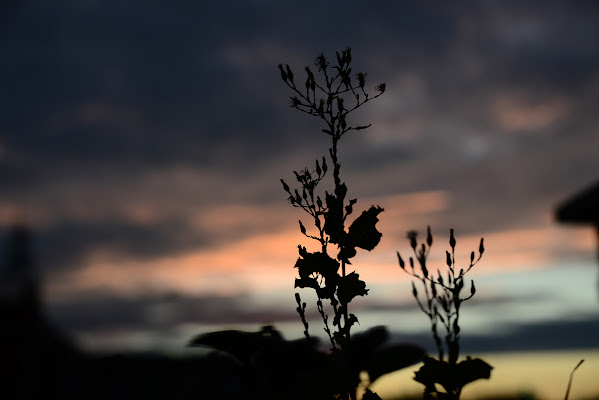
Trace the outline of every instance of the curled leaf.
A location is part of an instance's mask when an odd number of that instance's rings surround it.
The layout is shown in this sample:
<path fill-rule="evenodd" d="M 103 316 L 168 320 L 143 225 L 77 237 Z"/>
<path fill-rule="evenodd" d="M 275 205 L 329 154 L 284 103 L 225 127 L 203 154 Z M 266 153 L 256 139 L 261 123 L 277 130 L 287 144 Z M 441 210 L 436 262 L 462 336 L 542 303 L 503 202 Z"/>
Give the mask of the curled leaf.
<path fill-rule="evenodd" d="M 337 259 L 341 261 L 345 261 L 348 265 L 352 263 L 348 260 L 353 257 L 357 254 L 355 247 L 351 246 L 343 246 L 339 252 L 337 256 Z"/>
<path fill-rule="evenodd" d="M 429 357 L 424 357 L 424 364 L 415 374 L 414 380 L 424 385 L 429 390 L 435 391 L 435 384 L 439 384 L 449 393 L 459 393 L 464 386 L 479 379 L 489 379 L 492 367 L 481 359 L 468 357 L 464 360 L 454 365 Z"/>
<path fill-rule="evenodd" d="M 354 206 L 357 202 L 357 199 L 350 199 L 349 203 L 346 207 L 345 205 L 346 216 L 351 214 L 353 211 L 353 204 Z"/>
<path fill-rule="evenodd" d="M 300 246 L 299 250 L 300 254 L 300 258 L 296 261 L 295 268 L 298 268 L 300 278 L 307 278 L 316 273 L 322 275 L 327 280 L 334 279 L 337 275 L 339 264 L 336 260 L 332 259 L 328 254 L 320 252 L 310 253 L 306 251 L 305 247 Z"/>
<path fill-rule="evenodd" d="M 317 281 L 315 278 L 307 277 L 303 277 L 299 279 L 295 279 L 295 283 L 294 288 L 312 288 L 316 290 L 318 290 L 319 286 Z"/>
<path fill-rule="evenodd" d="M 343 277 L 339 278 L 337 291 L 337 295 L 341 304 L 346 304 L 350 302 L 354 297 L 359 296 L 364 296 L 368 294 L 368 288 L 367 290 L 365 282 L 359 279 L 359 274 L 353 272 Z"/>
<path fill-rule="evenodd" d="M 349 241 L 352 245 L 369 251 L 375 248 L 380 241 L 382 234 L 376 229 L 375 225 L 380 220 L 376 217 L 384 210 L 378 206 L 371 206 L 369 210 L 363 212 L 349 227 L 348 234 Z"/>

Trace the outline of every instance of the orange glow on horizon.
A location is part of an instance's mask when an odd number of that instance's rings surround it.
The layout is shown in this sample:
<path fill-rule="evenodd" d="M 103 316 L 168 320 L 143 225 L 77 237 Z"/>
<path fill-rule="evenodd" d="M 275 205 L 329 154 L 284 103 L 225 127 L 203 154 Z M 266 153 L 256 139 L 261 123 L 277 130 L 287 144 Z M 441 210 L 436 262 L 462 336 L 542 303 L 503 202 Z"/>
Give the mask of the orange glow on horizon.
<path fill-rule="evenodd" d="M 278 232 L 258 234 L 227 243 L 219 247 L 200 249 L 175 255 L 148 260 L 127 259 L 109 252 L 97 252 L 89 257 L 86 264 L 60 283 L 49 283 L 51 293 L 56 296 L 101 288 L 108 288 L 124 294 L 138 293 L 149 289 L 181 291 L 187 293 L 215 293 L 223 295 L 242 292 L 269 291 L 287 287 L 291 288 L 297 273 L 292 267 L 296 260 L 298 243 L 310 243 L 293 227 Z M 481 262 L 475 269 L 475 273 L 482 274 L 517 269 L 543 268 L 554 262 L 560 251 L 575 254 L 593 254 L 595 245 L 592 233 L 585 230 L 566 230 L 556 227 L 496 232 L 485 235 L 485 253 Z M 385 235 L 378 248 L 372 252 L 360 251 L 349 270 L 355 265 L 364 280 L 371 284 L 386 283 L 407 279 L 397 268 L 397 249 L 406 259 L 412 253 L 404 237 L 392 237 Z M 459 264 L 467 266 L 470 250 L 477 252 L 479 237 L 462 237 L 458 236 L 456 258 Z M 431 253 L 430 263 L 443 269 L 447 238 L 436 236 Z M 308 246 L 312 251 L 318 248 Z"/>

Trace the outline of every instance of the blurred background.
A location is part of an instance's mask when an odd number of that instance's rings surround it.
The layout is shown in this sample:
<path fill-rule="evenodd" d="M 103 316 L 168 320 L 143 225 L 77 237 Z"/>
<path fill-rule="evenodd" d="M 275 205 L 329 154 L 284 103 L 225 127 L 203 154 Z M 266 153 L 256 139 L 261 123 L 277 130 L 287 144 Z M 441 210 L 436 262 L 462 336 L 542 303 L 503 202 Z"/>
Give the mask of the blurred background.
<path fill-rule="evenodd" d="M 322 52 L 334 61 L 335 53 L 351 46 L 354 72 L 367 72 L 367 88 L 386 81 L 387 92 L 355 113 L 354 124 L 373 126 L 345 137 L 340 145 L 342 175 L 360 211 L 375 203 L 385 209 L 377 226 L 384 236 L 375 251 L 359 253 L 353 264 L 371 292 L 351 303 L 363 329 L 387 324 L 396 339 L 417 342 L 433 351 L 428 322 L 411 297 L 409 281 L 397 265 L 396 251 L 410 254 L 405 232 L 433 227 L 432 260 L 442 267 L 451 227 L 456 231 L 458 257 L 465 264 L 483 236 L 487 251 L 472 273 L 478 292 L 462 311 L 464 351 L 482 356 L 495 367 L 491 381 L 473 384 L 465 394 L 488 393 L 501 390 L 541 394 L 541 398 L 562 398 L 570 371 L 582 357 L 587 360 L 577 373 L 571 399 L 599 394 L 599 315 L 596 235 L 592 225 L 558 224 L 555 215 L 557 207 L 599 179 L 599 4 L 587 1 L 459 2 L 285 2 L 265 0 L 202 2 L 61 0 L 5 2 L 0 7 L 0 225 L 4 239 L 13 223 L 24 224 L 30 228 L 44 314 L 85 352 L 179 350 L 196 333 L 229 328 L 253 330 L 272 323 L 288 338 L 302 337 L 303 327 L 295 311 L 294 284 L 298 244 L 308 244 L 297 227 L 301 212 L 288 204 L 279 179 L 292 183 L 294 173 L 328 154 L 329 142 L 318 121 L 289 108 L 289 89 L 282 82 L 276 65 L 289 63 L 301 83 L 304 67 Z M 390 383 L 381 382 L 380 393 L 419 392 L 410 369 Z M 323 336 L 311 293 L 304 289 L 313 334 Z"/>

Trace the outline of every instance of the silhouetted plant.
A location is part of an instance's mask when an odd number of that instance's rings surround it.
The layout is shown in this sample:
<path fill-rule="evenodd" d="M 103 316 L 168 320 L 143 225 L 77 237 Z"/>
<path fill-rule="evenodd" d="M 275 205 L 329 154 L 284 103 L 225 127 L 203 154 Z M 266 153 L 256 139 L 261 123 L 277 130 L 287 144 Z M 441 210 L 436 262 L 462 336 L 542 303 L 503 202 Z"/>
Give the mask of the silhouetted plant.
<path fill-rule="evenodd" d="M 492 367 L 481 359 L 468 357 L 462 361 L 458 362 L 460 347 L 460 333 L 459 318 L 462 303 L 472 298 L 476 291 L 474 284 L 471 280 L 469 296 L 461 297 L 465 276 L 480 260 L 484 251 L 484 239 L 481 237 L 477 258 L 475 252 L 471 252 L 469 267 L 457 269 L 455 257 L 456 240 L 453 229 L 450 230 L 449 242 L 451 251 L 446 251 L 447 272 L 445 276 L 439 269 L 436 274 L 430 271 L 427 260 L 433 240 L 430 228 L 428 226 L 426 241 L 419 246 L 416 231 L 410 231 L 407 235 L 415 257 L 409 257 L 409 267 L 397 251 L 400 268 L 420 282 L 425 298 L 421 300 L 416 284 L 412 281 L 412 293 L 422 311 L 430 319 L 432 336 L 438 351 L 438 359 L 424 357 L 424 364 L 416 374 L 414 379 L 424 385 L 424 399 L 442 399 L 457 400 L 466 384 L 482 378 L 489 378 Z M 443 341 L 439 332 L 440 327 L 444 328 L 445 336 Z M 436 385 L 440 385 L 446 392 L 440 391 Z M 414 266 L 416 260 L 419 266 Z"/>
<path fill-rule="evenodd" d="M 311 252 L 299 244 L 299 257 L 295 265 L 300 276 L 295 281 L 295 288 L 313 288 L 318 298 L 317 307 L 340 369 L 346 368 L 351 358 L 351 328 L 359 319 L 349 311 L 349 303 L 357 296 L 364 296 L 368 294 L 365 283 L 355 271 L 346 271 L 356 253 L 356 247 L 371 251 L 378 244 L 382 235 L 376 228 L 377 216 L 383 209 L 374 205 L 362 213 L 346 228 L 347 219 L 358 199 L 347 199 L 348 190 L 340 175 L 341 166 L 338 157 L 338 142 L 349 131 L 367 129 L 370 125 L 350 126 L 348 120 L 349 114 L 368 102 L 382 95 L 385 90 L 385 83 L 375 86 L 376 95 L 370 96 L 366 90 L 366 74 L 361 72 L 352 76 L 351 61 L 351 51 L 349 47 L 340 54 L 336 52 L 336 64 L 332 66 L 322 53 L 313 62 L 321 76 L 317 78 L 309 66 L 305 67 L 306 79 L 304 83 L 296 85 L 295 76 L 289 65 L 278 65 L 281 77 L 294 94 L 290 97 L 290 107 L 322 120 L 324 124 L 322 131 L 332 139 L 329 154 L 333 170 L 333 186 L 331 192 L 325 191 L 323 199 L 316 189 L 328 172 L 327 157 L 316 161 L 314 170 L 304 169 L 294 173 L 300 189 L 293 189 L 281 178 L 282 184 L 291 205 L 303 209 L 311 218 L 316 230 L 310 233 L 300 219 L 299 227 L 302 234 L 319 243 L 319 251 Z M 305 317 L 306 303 L 301 301 L 300 295 L 296 292 L 297 310 L 303 323 L 305 336 L 309 338 L 309 325 Z M 341 393 L 344 398 L 354 397 L 354 378 L 343 379 Z M 325 308 L 325 299 L 329 302 L 333 313 L 331 322 Z M 331 244 L 336 245 L 335 254 L 331 254 Z"/>

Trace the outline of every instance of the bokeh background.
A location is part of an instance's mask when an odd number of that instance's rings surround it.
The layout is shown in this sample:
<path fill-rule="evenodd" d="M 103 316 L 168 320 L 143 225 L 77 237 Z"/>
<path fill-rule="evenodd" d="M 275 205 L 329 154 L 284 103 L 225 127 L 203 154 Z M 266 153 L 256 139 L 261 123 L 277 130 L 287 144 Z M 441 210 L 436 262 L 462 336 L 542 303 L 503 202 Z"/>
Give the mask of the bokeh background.
<path fill-rule="evenodd" d="M 412 300 L 407 276 L 398 269 L 395 252 L 410 253 L 405 231 L 433 227 L 433 259 L 442 266 L 450 227 L 455 229 L 460 257 L 465 263 L 483 235 L 487 252 L 472 273 L 479 291 L 463 310 L 464 347 L 495 365 L 495 379 L 473 385 L 473 390 L 527 390 L 562 398 L 570 370 L 584 357 L 572 396 L 598 394 L 599 355 L 596 238 L 591 227 L 558 225 L 554 216 L 556 206 L 599 179 L 599 4 L 588 1 L 538 1 L 393 2 L 228 0 L 218 1 L 8 1 L 0 5 L 0 220 L 3 231 L 14 222 L 25 222 L 35 234 L 35 251 L 46 311 L 51 320 L 87 351 L 160 350 L 182 346 L 196 333 L 227 328 L 254 330 L 267 323 L 275 324 L 288 338 L 301 337 L 303 329 L 296 313 L 293 287 L 298 243 L 307 244 L 296 223 L 303 215 L 287 203 L 279 178 L 292 182 L 294 173 L 328 154 L 328 139 L 318 122 L 289 108 L 289 90 L 279 78 L 278 63 L 289 64 L 299 76 L 321 51 L 334 60 L 334 53 L 351 45 L 355 72 L 366 71 L 369 88 L 386 81 L 387 92 L 355 114 L 355 124 L 373 123 L 371 128 L 344 137 L 340 147 L 343 177 L 362 210 L 376 203 L 385 209 L 378 226 L 384 237 L 378 247 L 357 257 L 354 266 L 371 290 L 369 296 L 354 301 L 361 328 L 385 324 L 399 340 L 418 341 L 432 350 L 427 321 Z M 388 384 L 389 391 L 414 385 L 407 371 L 404 385 Z M 314 335 L 320 331 L 315 309 L 310 311 Z M 311 292 L 301 293 L 310 305 Z"/>

